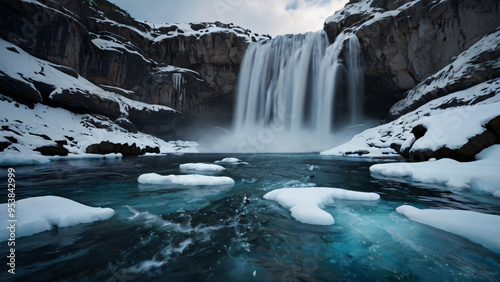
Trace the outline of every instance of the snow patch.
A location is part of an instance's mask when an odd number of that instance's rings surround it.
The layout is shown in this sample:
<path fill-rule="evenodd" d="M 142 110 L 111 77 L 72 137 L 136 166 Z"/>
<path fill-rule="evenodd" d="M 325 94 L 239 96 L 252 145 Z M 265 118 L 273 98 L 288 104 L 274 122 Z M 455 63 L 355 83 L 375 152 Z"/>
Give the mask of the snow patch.
<path fill-rule="evenodd" d="M 334 205 L 334 199 L 365 201 L 373 201 L 377 200 L 381 197 L 375 193 L 371 193 L 352 191 L 336 188 L 328 188 L 321 187 L 317 188 L 284 188 L 271 191 L 264 195 L 264 199 L 277 201 L 282 206 L 290 210 L 292 217 L 303 223 L 318 225 L 332 225 L 335 221 L 331 214 L 330 214 L 322 209 L 327 205 Z"/>

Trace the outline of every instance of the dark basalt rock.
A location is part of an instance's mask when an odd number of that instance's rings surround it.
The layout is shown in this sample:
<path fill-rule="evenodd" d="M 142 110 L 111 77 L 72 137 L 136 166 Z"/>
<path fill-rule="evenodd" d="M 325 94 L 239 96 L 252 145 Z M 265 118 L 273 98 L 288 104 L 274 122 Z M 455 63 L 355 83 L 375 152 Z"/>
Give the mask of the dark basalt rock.
<path fill-rule="evenodd" d="M 45 146 L 34 149 L 34 151 L 37 151 L 41 153 L 42 155 L 47 156 L 67 156 L 69 152 L 68 150 L 61 145 L 57 144 L 59 145 L 47 146 Z"/>
<path fill-rule="evenodd" d="M 12 144 L 11 142 L 0 142 L 0 152 L 2 152 Z"/>
<path fill-rule="evenodd" d="M 22 81 L 11 77 L 6 75 L 5 73 L 0 70 L 0 93 L 13 98 L 20 103 L 31 104 L 43 101 L 40 93 L 37 89 L 33 87 L 26 81 Z"/>
<path fill-rule="evenodd" d="M 134 124 L 127 119 L 123 118 L 120 118 L 116 120 L 115 119 L 114 123 L 125 129 L 130 132 L 135 133 L 139 132 L 138 131 L 138 130 L 135 124 Z"/>
<path fill-rule="evenodd" d="M 98 144 L 92 144 L 86 148 L 86 153 L 95 154 L 103 154 L 120 153 L 124 156 L 134 156 L 143 155 L 146 153 L 160 153 L 159 147 L 151 148 L 153 147 L 148 146 L 144 149 L 140 149 L 135 143 L 131 145 L 127 144 L 118 144 L 107 141 L 104 141 Z"/>
<path fill-rule="evenodd" d="M 115 118 L 119 117 L 121 115 L 120 106 L 118 102 L 94 95 L 91 95 L 84 90 L 76 89 L 71 90 L 65 89 L 60 92 L 51 95 L 51 100 L 56 104 L 64 108 L 77 113 L 94 113 L 103 115 L 108 117 Z"/>

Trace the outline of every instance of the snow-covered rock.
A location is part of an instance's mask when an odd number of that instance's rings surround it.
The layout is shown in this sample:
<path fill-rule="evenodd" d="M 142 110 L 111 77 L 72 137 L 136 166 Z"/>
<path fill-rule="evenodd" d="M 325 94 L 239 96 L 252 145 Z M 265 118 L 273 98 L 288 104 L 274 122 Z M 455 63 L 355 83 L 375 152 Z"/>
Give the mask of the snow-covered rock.
<path fill-rule="evenodd" d="M 135 147 L 140 151 L 155 151 L 159 153 L 172 153 L 197 152 L 196 143 L 174 141 L 170 142 L 142 133 L 131 133 L 117 125 L 106 117 L 87 114 L 76 114 L 64 109 L 37 104 L 32 109 L 25 105 L 17 103 L 11 98 L 0 95 L 0 124 L 2 129 L 0 133 L 0 165 L 26 165 L 47 163 L 66 154 L 65 158 L 77 158 L 100 157 L 100 156 L 86 154 L 89 147 L 98 144 L 106 143 L 120 144 L 124 146 Z M 37 150 L 44 147 L 58 148 L 60 153 L 54 152 L 53 156 L 44 156 Z M 110 150 L 108 153 L 119 153 Z M 112 154 L 111 158 L 117 155 Z"/>
<path fill-rule="evenodd" d="M 239 66 L 247 45 L 254 41 L 268 39 L 269 36 L 256 34 L 239 26 L 217 22 L 151 24 L 134 19 L 124 10 L 108 1 L 69 1 L 5 0 L 0 11 L 0 25 L 2 29 L 3 37 L 34 56 L 61 66 L 68 66 L 72 73 L 84 77 L 94 84 L 115 87 L 120 93 L 133 91 L 127 97 L 144 103 L 164 105 L 177 110 L 190 117 L 204 114 L 218 117 L 224 114 L 223 121 L 230 117 L 230 110 Z M 64 93 L 56 97 L 66 103 L 71 103 L 72 92 Z M 29 97 L 35 98 L 40 95 L 35 91 L 30 91 L 30 85 L 23 85 Z M 88 98 L 88 105 L 96 105 L 98 101 Z M 108 112 L 114 115 L 118 108 L 114 105 Z M 223 122 L 218 121 L 216 125 L 221 126 Z M 87 106 L 85 102 L 78 106 Z M 187 127 L 191 124 L 181 123 Z"/>
<path fill-rule="evenodd" d="M 375 113 L 383 114 L 408 91 L 420 83 L 431 84 L 433 80 L 429 78 L 455 61 L 460 64 L 461 59 L 457 60 L 457 56 L 468 49 L 484 36 L 497 32 L 500 25 L 500 13 L 497 0 L 483 0 L 480 5 L 471 5 L 466 1 L 442 0 L 437 1 L 429 0 L 353 0 L 325 21 L 324 29 L 332 42 L 340 33 L 348 31 L 353 32 L 359 39 L 362 48 L 365 67 L 366 96 L 365 108 Z M 481 55 L 471 59 L 469 66 L 459 66 L 464 72 L 458 69 L 451 71 L 457 80 L 443 88 L 435 88 L 431 86 L 431 92 L 423 95 L 423 99 L 408 99 L 407 102 L 416 104 L 398 114 L 403 114 L 434 98 L 464 89 L 499 76 L 497 63 L 499 54 L 492 45 L 493 51 L 482 50 Z"/>
<path fill-rule="evenodd" d="M 405 94 L 405 98 L 396 103 L 390 110 L 390 114 L 394 116 L 399 116 L 417 108 L 430 100 L 447 95 L 447 94 L 463 90 L 486 81 L 490 78 L 494 78 L 500 76 L 500 65 L 499 61 L 500 49 L 500 28 L 498 30 L 484 37 L 458 56 L 454 61 L 426 79 Z"/>
<path fill-rule="evenodd" d="M 431 158 L 453 157 L 470 160 L 483 149 L 496 143 L 495 136 L 500 133 L 491 122 L 495 121 L 500 114 L 500 78 L 496 78 L 464 90 L 460 91 L 435 99 L 389 123 L 367 130 L 357 135 L 350 141 L 337 147 L 321 153 L 325 155 L 361 156 L 369 157 L 394 156 L 399 154 L 417 160 L 425 160 Z M 418 125 L 424 132 L 419 134 L 414 130 Z M 476 143 L 470 142 L 472 138 L 476 138 Z M 417 140 L 415 135 L 419 135 Z"/>
<path fill-rule="evenodd" d="M 214 164 L 196 163 L 188 163 L 179 165 L 180 172 L 188 173 L 192 173 L 211 174 L 216 174 L 221 172 L 225 170 L 225 168 L 219 165 Z"/>
<path fill-rule="evenodd" d="M 408 205 L 404 205 L 397 208 L 397 212 L 407 217 L 411 220 L 437 228 L 466 238 L 471 241 L 481 245 L 500 255 L 500 216 L 481 213 L 472 211 L 458 210 L 428 209 L 419 209 Z"/>
<path fill-rule="evenodd" d="M 316 188 L 284 188 L 271 191 L 264 195 L 264 199 L 276 201 L 285 208 L 290 210 L 292 217 L 303 223 L 318 225 L 332 225 L 335 221 L 331 214 L 323 210 L 325 206 L 334 204 L 334 199 L 345 200 L 368 201 L 373 201 L 377 200 L 381 197 L 375 193 L 371 193 L 352 191 L 336 188 L 329 188 L 320 187 Z"/>
<path fill-rule="evenodd" d="M 33 235 L 33 234 L 49 230 L 55 227 L 62 228 L 84 223 L 88 223 L 108 219 L 114 215 L 114 210 L 110 208 L 100 208 L 90 207 L 65 198 L 54 196 L 42 196 L 19 200 L 14 203 L 15 214 L 15 218 L 9 217 L 8 203 L 0 204 L 0 218 L 9 225 L 8 220 L 17 220 L 17 222 L 9 222 L 15 224 L 15 238 Z M 0 229 L 0 241 L 4 241 L 8 239 L 11 232 L 7 227 Z"/>
<path fill-rule="evenodd" d="M 193 174 L 187 175 L 170 175 L 166 176 L 160 175 L 156 173 L 148 173 L 139 175 L 138 182 L 142 184 L 146 184 L 161 185 L 171 187 L 186 187 L 209 186 L 234 186 L 235 182 L 232 178 L 224 176 L 210 176 Z"/>
<path fill-rule="evenodd" d="M 477 161 L 469 162 L 460 162 L 449 159 L 445 159 L 416 163 L 397 163 L 377 164 L 370 167 L 371 173 L 385 176 L 401 178 L 409 178 L 415 181 L 429 183 L 445 185 L 450 187 L 459 188 L 471 188 L 472 190 L 490 193 L 497 197 L 500 196 L 499 174 L 500 168 L 500 145 L 495 145 L 484 150 L 476 156 Z"/>

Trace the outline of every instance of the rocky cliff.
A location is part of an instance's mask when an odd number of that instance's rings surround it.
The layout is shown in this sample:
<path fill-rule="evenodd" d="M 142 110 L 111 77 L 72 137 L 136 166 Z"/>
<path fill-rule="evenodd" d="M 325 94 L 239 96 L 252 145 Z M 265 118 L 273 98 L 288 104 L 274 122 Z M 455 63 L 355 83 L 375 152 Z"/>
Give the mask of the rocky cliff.
<path fill-rule="evenodd" d="M 6 0 L 1 3 L 0 16 L 0 37 L 16 45 L 33 56 L 54 63 L 62 70 L 75 76 L 81 76 L 104 89 L 137 101 L 168 106 L 180 112 L 183 118 L 172 123 L 172 116 L 163 116 L 166 120 L 159 119 L 158 115 L 152 116 L 142 113 L 130 113 L 130 120 L 139 130 L 166 138 L 179 135 L 179 121 L 203 116 L 203 120 L 214 118 L 227 121 L 232 115 L 232 106 L 238 70 L 246 47 L 250 42 L 265 38 L 252 33 L 248 30 L 229 24 L 215 23 L 173 24 L 153 25 L 135 20 L 126 12 L 106 0 L 78 1 L 61 0 L 53 1 L 30 1 Z M 90 108 L 87 100 L 75 101 L 86 95 L 66 95 L 62 92 L 58 99 L 41 99 L 45 103 L 51 103 L 75 111 L 101 113 L 113 119 L 120 117 L 115 105 L 95 100 Z M 35 87 L 44 97 L 51 93 L 54 87 L 37 83 Z M 2 92 L 15 96 L 13 84 L 2 83 Z"/>
<path fill-rule="evenodd" d="M 500 24 L 500 6 L 498 1 L 488 1 L 444 0 L 440 1 L 430 0 L 352 0 L 344 8 L 326 20 L 324 28 L 332 41 L 340 32 L 348 30 L 356 34 L 362 46 L 365 65 L 366 101 L 368 109 L 379 109 L 384 113 L 408 91 L 421 82 L 430 83 L 427 79 L 455 60 L 458 55 L 469 48 L 484 36 L 496 30 Z M 498 76 L 491 66 L 491 58 L 498 58 L 498 54 L 489 54 L 477 59 L 475 63 L 485 65 L 484 68 L 474 70 L 478 74 L 470 75 L 474 80 L 463 78 L 448 89 L 436 89 L 431 96 L 435 98 L 444 94 L 464 89 Z M 429 98 L 415 103 L 411 110 L 431 99 Z M 391 112 L 397 116 L 407 111 Z"/>
<path fill-rule="evenodd" d="M 397 119 L 391 122 L 366 131 L 356 136 L 350 142 L 323 153 L 338 155 L 377 156 L 400 155 L 413 161 L 422 161 L 434 158 L 450 158 L 461 161 L 471 161 L 483 149 L 500 142 L 499 122 L 500 118 L 500 4 L 493 0 L 474 1 L 450 0 L 433 1 L 429 0 L 359 0 L 350 2 L 342 9 L 325 21 L 325 30 L 332 39 L 342 32 L 353 33 L 360 39 L 365 64 L 366 98 L 366 109 L 376 109 Z"/>

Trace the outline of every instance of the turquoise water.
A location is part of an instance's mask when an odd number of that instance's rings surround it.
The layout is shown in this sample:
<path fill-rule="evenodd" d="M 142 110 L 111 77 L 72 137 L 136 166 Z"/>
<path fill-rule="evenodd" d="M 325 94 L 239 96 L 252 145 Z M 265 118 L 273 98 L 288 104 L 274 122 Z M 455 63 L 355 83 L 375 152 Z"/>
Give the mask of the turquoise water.
<path fill-rule="evenodd" d="M 466 191 L 453 191 L 441 186 L 404 182 L 370 176 L 368 168 L 375 162 L 328 157 L 311 154 L 287 154 L 233 155 L 250 164 L 228 167 L 222 175 L 231 176 L 237 184 L 232 188 L 164 189 L 160 186 L 140 185 L 136 180 L 142 173 L 179 174 L 178 164 L 192 162 L 212 162 L 229 156 L 218 154 L 188 154 L 179 156 L 124 158 L 120 160 L 93 160 L 61 161 L 42 166 L 16 167 L 16 199 L 50 194 L 65 197 L 91 206 L 112 207 L 117 213 L 111 220 L 52 230 L 16 240 L 16 280 L 141 281 L 312 281 L 465 281 L 469 280 L 500 281 L 500 255 L 458 236 L 408 220 L 394 211 L 399 205 L 409 204 L 422 208 L 451 208 L 477 211 L 500 215 L 500 200 Z M 331 187 L 380 193 L 382 200 L 374 202 L 338 201 L 327 209 L 337 221 L 333 226 L 316 226 L 299 223 L 292 218 L 289 211 L 274 202 L 262 199 L 265 192 L 284 187 Z M 5 281 L 13 278 L 4 263 L 4 271 L 0 272 L 0 280 Z M 0 256 L 7 257 L 7 242 L 1 242 Z"/>

